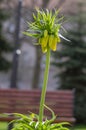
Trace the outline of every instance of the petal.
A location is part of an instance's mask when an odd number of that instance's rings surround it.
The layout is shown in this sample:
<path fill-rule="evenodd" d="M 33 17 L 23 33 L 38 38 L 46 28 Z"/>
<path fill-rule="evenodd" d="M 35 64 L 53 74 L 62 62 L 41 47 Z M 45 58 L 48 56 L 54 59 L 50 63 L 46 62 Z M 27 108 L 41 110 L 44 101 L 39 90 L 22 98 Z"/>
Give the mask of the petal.
<path fill-rule="evenodd" d="M 50 35 L 49 38 L 49 47 L 51 48 L 54 36 L 52 35 Z"/>
<path fill-rule="evenodd" d="M 47 51 L 47 47 L 45 47 L 41 46 L 43 54 L 44 53 L 48 52 Z"/>
<path fill-rule="evenodd" d="M 49 47 L 52 49 L 50 50 L 56 51 L 57 45 L 57 37 L 56 37 L 52 35 L 51 37 L 50 35 L 49 43 Z"/>
<path fill-rule="evenodd" d="M 41 41 L 41 45 L 44 47 L 46 47 L 48 42 L 48 36 L 45 38 L 44 36 Z"/>
<path fill-rule="evenodd" d="M 54 42 L 51 47 L 52 50 L 55 51 L 56 51 L 57 47 L 57 43 L 55 42 Z"/>

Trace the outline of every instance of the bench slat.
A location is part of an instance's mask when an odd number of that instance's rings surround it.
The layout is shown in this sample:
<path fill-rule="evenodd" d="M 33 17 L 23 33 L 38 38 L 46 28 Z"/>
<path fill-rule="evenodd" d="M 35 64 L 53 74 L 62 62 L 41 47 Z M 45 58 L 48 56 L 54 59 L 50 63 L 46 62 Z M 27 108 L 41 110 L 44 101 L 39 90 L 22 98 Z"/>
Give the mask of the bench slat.
<path fill-rule="evenodd" d="M 33 112 L 37 114 L 39 113 L 39 107 L 41 92 L 41 90 L 27 90 L 29 91 L 25 90 L 11 89 L 0 89 L 0 113 L 13 113 L 17 112 L 18 113 L 29 114 L 29 110 L 31 112 Z M 66 120 L 72 122 L 75 121 L 74 114 L 73 116 L 74 102 L 74 95 L 73 91 L 68 90 L 62 91 L 64 90 L 60 90 L 56 91 L 49 91 L 46 93 L 46 97 L 45 104 L 53 110 L 58 117 L 58 119 L 57 117 L 58 122 L 63 120 L 64 121 L 66 121 Z M 45 115 L 49 117 L 51 117 L 51 112 L 45 109 Z M 8 118 L 6 118 L 7 121 L 12 120 L 9 116 Z M 4 118 L 0 117 L 0 121 L 5 120 Z M 66 119 L 64 120 L 62 119 Z"/>

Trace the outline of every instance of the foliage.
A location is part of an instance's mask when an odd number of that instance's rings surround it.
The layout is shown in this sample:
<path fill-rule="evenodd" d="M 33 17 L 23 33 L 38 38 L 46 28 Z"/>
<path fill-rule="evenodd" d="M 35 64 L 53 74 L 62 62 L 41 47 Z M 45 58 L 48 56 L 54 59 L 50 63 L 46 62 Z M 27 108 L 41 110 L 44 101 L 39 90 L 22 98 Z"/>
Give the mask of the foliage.
<path fill-rule="evenodd" d="M 81 2 L 79 5 L 79 9 L 80 11 L 74 17 L 73 15 L 73 19 L 72 23 L 69 23 L 73 26 L 72 27 L 68 32 L 69 32 L 66 37 L 68 37 L 71 41 L 70 43 L 66 43 L 66 41 L 63 41 L 61 45 L 61 50 L 57 50 L 59 51 L 53 54 L 55 54 L 54 56 L 55 60 L 53 64 L 58 68 L 61 70 L 59 74 L 56 75 L 57 78 L 59 76 L 61 81 L 60 84 L 59 88 L 64 89 L 75 89 L 75 115 L 77 119 L 78 122 L 86 122 L 86 88 L 86 38 L 85 40 L 86 32 L 86 16 L 82 10 L 83 5 Z"/>
<path fill-rule="evenodd" d="M 8 53 L 12 51 L 12 46 L 10 46 L 10 45 L 5 38 L 3 32 L 2 33 L 3 28 L 2 30 L 3 26 L 3 22 L 7 17 L 7 16 L 1 8 L 0 11 L 0 71 L 4 71 L 9 69 L 11 65 L 10 60 L 9 62 L 3 54 L 6 53 Z"/>
<path fill-rule="evenodd" d="M 14 115 L 20 119 L 17 119 L 13 121 L 12 120 L 12 124 L 14 121 L 15 125 L 15 127 L 11 130 L 57 130 L 55 129 L 60 130 L 70 130 L 64 126 L 67 125 L 68 125 L 70 124 L 66 122 L 60 123 L 54 123 L 53 125 L 52 121 L 53 123 L 53 119 L 49 120 L 46 119 L 45 121 L 41 122 L 40 123 L 38 118 L 40 117 L 37 115 L 32 113 L 32 114 L 28 116 L 21 114 L 15 113 Z"/>
<path fill-rule="evenodd" d="M 69 130 L 86 130 L 86 125 L 82 124 L 76 124 L 73 126 L 74 127 Z M 4 122 L 0 122 L 0 130 L 7 130 L 8 123 Z"/>

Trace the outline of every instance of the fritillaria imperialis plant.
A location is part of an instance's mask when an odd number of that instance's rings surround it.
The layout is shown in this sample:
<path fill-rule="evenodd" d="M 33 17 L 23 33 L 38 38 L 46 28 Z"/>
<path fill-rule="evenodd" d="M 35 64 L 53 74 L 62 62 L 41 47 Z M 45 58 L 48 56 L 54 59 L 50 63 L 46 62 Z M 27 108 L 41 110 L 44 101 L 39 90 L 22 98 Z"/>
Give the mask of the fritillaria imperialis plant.
<path fill-rule="evenodd" d="M 60 18 L 58 18 L 58 14 L 59 12 L 58 10 L 53 12 L 48 10 L 45 11 L 41 10 L 36 10 L 36 16 L 34 13 L 33 16 L 34 21 L 32 22 L 28 22 L 29 29 L 25 32 L 24 33 L 25 35 L 30 36 L 37 39 L 37 41 L 36 45 L 40 45 L 42 50 L 42 52 L 46 54 L 46 62 L 45 67 L 44 78 L 43 83 L 41 96 L 39 110 L 39 115 L 33 114 L 33 113 L 28 116 L 21 114 L 16 113 L 13 115 L 20 117 L 20 118 L 14 121 L 15 123 L 14 128 L 11 130 L 70 130 L 64 126 L 70 123 L 65 122 L 59 123 L 53 123 L 56 117 L 53 111 L 45 105 L 45 98 L 47 85 L 49 69 L 50 61 L 50 54 L 51 50 L 54 51 L 56 51 L 57 45 L 60 41 L 60 37 L 64 38 L 65 39 L 60 33 L 62 17 Z M 43 120 L 44 114 L 44 107 L 45 107 L 49 110 L 50 110 L 52 114 L 52 118 L 49 120 L 47 119 Z"/>

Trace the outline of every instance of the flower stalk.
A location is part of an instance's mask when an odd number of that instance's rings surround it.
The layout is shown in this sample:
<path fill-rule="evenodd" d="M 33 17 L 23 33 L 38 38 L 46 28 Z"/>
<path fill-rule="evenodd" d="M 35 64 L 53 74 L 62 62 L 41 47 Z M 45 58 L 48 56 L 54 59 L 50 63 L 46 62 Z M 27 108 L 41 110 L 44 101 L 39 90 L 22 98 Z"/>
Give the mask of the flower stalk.
<path fill-rule="evenodd" d="M 39 115 L 39 122 L 42 122 L 43 120 L 44 106 L 46 93 L 47 86 L 48 78 L 49 71 L 50 61 L 50 49 L 49 47 L 46 53 L 46 61 L 45 68 L 44 77 L 42 89 L 41 97 L 40 102 Z"/>
<path fill-rule="evenodd" d="M 33 16 L 34 22 L 28 22 L 29 29 L 25 32 L 23 33 L 26 35 L 34 38 L 38 40 L 37 41 L 36 45 L 40 45 L 41 47 L 42 52 L 45 53 L 46 53 L 46 60 L 45 69 L 43 83 L 41 97 L 40 101 L 39 114 L 39 122 L 42 122 L 43 121 L 44 109 L 45 99 L 47 86 L 48 78 L 49 71 L 50 59 L 50 51 L 53 50 L 51 51 L 56 51 L 57 48 L 57 44 L 60 43 L 60 35 L 59 37 L 60 33 L 59 33 L 61 26 L 61 22 L 63 18 L 64 17 L 59 18 L 57 17 L 59 12 L 59 10 L 55 10 L 54 15 L 53 12 L 46 9 L 46 11 L 36 9 L 37 13 L 36 16 L 34 13 Z"/>

